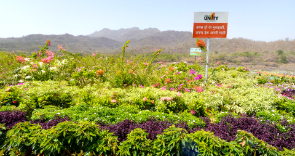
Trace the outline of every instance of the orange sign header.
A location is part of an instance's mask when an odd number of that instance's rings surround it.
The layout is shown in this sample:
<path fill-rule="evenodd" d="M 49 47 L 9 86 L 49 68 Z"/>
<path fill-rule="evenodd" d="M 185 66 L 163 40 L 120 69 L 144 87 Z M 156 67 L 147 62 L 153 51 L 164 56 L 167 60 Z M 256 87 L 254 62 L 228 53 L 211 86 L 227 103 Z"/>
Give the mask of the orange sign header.
<path fill-rule="evenodd" d="M 228 17 L 228 13 L 226 12 L 195 12 L 194 17 L 193 37 L 194 38 L 225 38 L 227 37 Z"/>

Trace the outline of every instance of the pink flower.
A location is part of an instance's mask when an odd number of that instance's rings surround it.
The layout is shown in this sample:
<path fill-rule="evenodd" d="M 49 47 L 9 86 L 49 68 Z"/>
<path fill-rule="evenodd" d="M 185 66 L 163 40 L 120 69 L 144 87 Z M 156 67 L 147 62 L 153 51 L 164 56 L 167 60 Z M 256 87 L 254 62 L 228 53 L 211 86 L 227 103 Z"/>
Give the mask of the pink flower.
<path fill-rule="evenodd" d="M 6 90 L 7 92 L 11 91 L 11 88 L 9 88 Z"/>
<path fill-rule="evenodd" d="M 147 97 L 144 97 L 143 100 L 144 101 L 146 102 L 147 101 Z"/>
<path fill-rule="evenodd" d="M 161 97 L 161 101 L 166 101 L 164 100 L 171 101 L 174 99 L 171 97 Z"/>
<path fill-rule="evenodd" d="M 114 99 L 110 101 L 113 103 L 116 103 L 118 101 Z"/>
<path fill-rule="evenodd" d="M 166 90 L 166 86 L 164 86 L 160 89 L 165 90 Z"/>
<path fill-rule="evenodd" d="M 161 49 L 156 49 L 154 50 L 155 52 L 160 50 Z"/>
<path fill-rule="evenodd" d="M 149 65 L 147 64 L 149 63 L 144 63 L 145 66 Z"/>
<path fill-rule="evenodd" d="M 64 45 L 58 45 L 59 50 L 62 50 L 64 48 L 62 46 Z"/>
<path fill-rule="evenodd" d="M 93 51 L 92 56 L 96 56 L 96 55 Z"/>
<path fill-rule="evenodd" d="M 181 93 L 179 92 L 177 92 L 177 96 L 181 97 Z"/>
<path fill-rule="evenodd" d="M 144 86 L 142 85 L 139 86 L 142 88 L 144 88 Z"/>
<path fill-rule="evenodd" d="M 193 110 L 191 110 L 191 114 L 194 115 L 197 113 Z"/>
<path fill-rule="evenodd" d="M 248 71 L 250 69 L 246 68 L 245 71 Z"/>
<path fill-rule="evenodd" d="M 221 63 L 218 61 L 217 64 L 218 65 Z"/>
<path fill-rule="evenodd" d="M 53 58 L 55 54 L 55 53 L 47 50 L 45 53 L 49 56 Z"/>
<path fill-rule="evenodd" d="M 38 68 L 38 67 L 36 63 L 31 66 L 34 68 Z"/>
<path fill-rule="evenodd" d="M 167 97 L 168 102 L 169 101 L 172 101 L 174 99 L 171 97 Z"/>
<path fill-rule="evenodd" d="M 168 98 L 164 97 L 160 97 L 162 98 L 159 100 L 164 101 Z"/>
<path fill-rule="evenodd" d="M 163 64 L 163 62 L 158 62 L 159 64 Z"/>

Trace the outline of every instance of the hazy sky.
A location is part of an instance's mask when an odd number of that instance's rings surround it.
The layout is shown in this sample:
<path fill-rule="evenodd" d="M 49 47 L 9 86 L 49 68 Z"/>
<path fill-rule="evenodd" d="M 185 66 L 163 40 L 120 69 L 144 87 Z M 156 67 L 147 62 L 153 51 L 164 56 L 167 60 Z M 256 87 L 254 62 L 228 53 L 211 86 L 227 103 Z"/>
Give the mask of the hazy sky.
<path fill-rule="evenodd" d="M 157 28 L 162 31 L 171 30 L 192 32 L 193 28 L 193 20 L 194 12 L 229 12 L 228 27 L 228 38 L 236 38 L 240 37 L 254 40 L 267 41 L 284 40 L 288 38 L 291 40 L 295 39 L 295 0 L 211 0 L 207 1 L 203 0 L 78 0 L 9 0 L 0 0 L 0 38 L 15 37 L 20 37 L 31 34 L 58 34 L 87 35 L 105 28 L 116 30 L 122 28 L 140 27 L 140 29 L 153 28 Z"/>

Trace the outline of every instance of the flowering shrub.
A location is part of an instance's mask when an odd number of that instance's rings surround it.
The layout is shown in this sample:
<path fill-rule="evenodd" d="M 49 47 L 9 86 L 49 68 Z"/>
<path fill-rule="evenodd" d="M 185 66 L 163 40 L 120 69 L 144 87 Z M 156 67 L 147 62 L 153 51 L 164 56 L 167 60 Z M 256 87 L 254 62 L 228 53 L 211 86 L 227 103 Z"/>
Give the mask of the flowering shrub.
<path fill-rule="evenodd" d="M 151 54 L 138 54 L 141 57 L 127 56 L 129 40 L 122 46 L 122 55 L 101 54 L 92 51 L 84 56 L 67 52 L 60 44 L 56 53 L 50 50 L 51 42 L 47 39 L 45 46 L 31 56 L 8 54 L 1 52 L 0 85 L 0 115 L 4 116 L 0 118 L 0 137 L 1 154 L 12 155 L 30 155 L 35 154 L 52 155 L 123 155 L 135 152 L 148 155 L 159 155 L 170 152 L 171 155 L 182 154 L 185 149 L 206 155 L 264 155 L 294 155 L 293 149 L 294 117 L 295 108 L 294 97 L 294 77 L 286 75 L 268 74 L 261 72 L 254 74 L 244 67 L 229 68 L 226 63 L 217 62 L 210 70 L 209 77 L 206 84 L 203 78 L 205 73 L 204 68 L 197 63 L 190 65 L 184 61 L 169 64 L 162 58 L 168 58 L 169 54 L 161 54 L 161 49 L 157 49 Z M 205 51 L 206 43 L 198 39 L 197 45 Z M 145 56 L 149 56 L 152 60 L 147 60 Z M 26 112 L 21 115 L 19 110 Z M 75 130 L 83 131 L 83 134 Z"/>
<path fill-rule="evenodd" d="M 197 47 L 201 48 L 202 51 L 206 51 L 206 43 L 202 40 L 198 38 L 197 39 L 196 43 Z"/>

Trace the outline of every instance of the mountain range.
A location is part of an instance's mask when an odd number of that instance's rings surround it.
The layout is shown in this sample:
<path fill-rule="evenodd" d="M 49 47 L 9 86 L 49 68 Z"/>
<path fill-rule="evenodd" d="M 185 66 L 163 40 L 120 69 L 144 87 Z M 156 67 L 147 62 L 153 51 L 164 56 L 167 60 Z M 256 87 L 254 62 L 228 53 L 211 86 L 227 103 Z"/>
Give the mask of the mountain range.
<path fill-rule="evenodd" d="M 26 51 L 31 52 L 39 50 L 39 46 L 44 46 L 46 40 L 50 38 L 52 46 L 49 48 L 54 51 L 58 51 L 58 45 L 61 45 L 70 52 L 93 52 L 97 51 L 103 53 L 116 52 L 120 52 L 122 45 L 128 40 L 130 40 L 129 49 L 136 53 L 153 52 L 154 49 L 162 48 L 164 53 L 189 53 L 189 49 L 195 47 L 196 38 L 192 38 L 192 33 L 187 31 L 175 31 L 171 30 L 167 31 L 161 31 L 155 28 L 140 29 L 136 27 L 124 29 L 112 30 L 105 28 L 88 35 L 73 36 L 69 34 L 57 35 L 50 35 L 34 34 L 18 38 L 0 38 L 0 50 L 5 51 Z M 280 40 L 272 42 L 257 41 L 241 38 L 234 38 L 232 39 L 210 39 L 210 52 L 215 51 L 229 53 L 252 51 L 259 52 L 282 50 L 288 52 L 295 51 L 295 40 L 291 41 L 287 40 Z M 202 39 L 206 42 L 207 42 L 207 39 Z"/>

